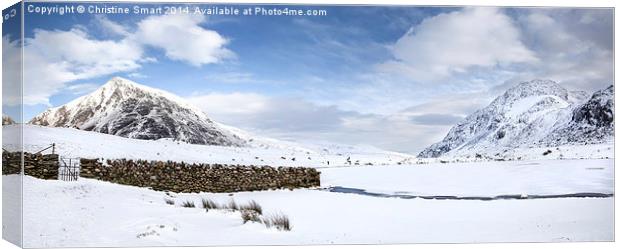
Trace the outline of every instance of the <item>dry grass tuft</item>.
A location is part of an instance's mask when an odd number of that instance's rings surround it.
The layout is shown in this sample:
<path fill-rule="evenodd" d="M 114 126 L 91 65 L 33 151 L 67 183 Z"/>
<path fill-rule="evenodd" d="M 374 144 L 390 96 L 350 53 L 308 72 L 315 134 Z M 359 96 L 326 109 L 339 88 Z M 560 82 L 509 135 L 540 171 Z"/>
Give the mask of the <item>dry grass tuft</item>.
<path fill-rule="evenodd" d="M 189 208 L 195 208 L 195 205 L 193 201 L 184 201 L 181 205 L 182 207 Z"/>
<path fill-rule="evenodd" d="M 214 201 L 208 198 L 202 198 L 202 206 L 203 208 L 208 210 L 211 209 L 221 209 L 221 206 Z"/>
<path fill-rule="evenodd" d="M 243 211 L 245 210 L 257 212 L 256 213 L 262 216 L 263 212 L 261 205 L 256 202 L 257 201 L 251 200 L 248 204 L 239 206 L 239 209 Z"/>
<path fill-rule="evenodd" d="M 280 214 L 276 214 L 269 216 L 261 220 L 264 225 L 268 228 L 272 227 L 272 226 L 282 231 L 290 231 L 292 228 L 292 226 L 289 219 L 286 215 Z"/>
<path fill-rule="evenodd" d="M 234 199 L 231 199 L 227 205 L 226 204 L 226 208 L 231 210 L 233 211 L 237 211 L 239 210 L 239 206 L 238 205 L 235 201 Z"/>

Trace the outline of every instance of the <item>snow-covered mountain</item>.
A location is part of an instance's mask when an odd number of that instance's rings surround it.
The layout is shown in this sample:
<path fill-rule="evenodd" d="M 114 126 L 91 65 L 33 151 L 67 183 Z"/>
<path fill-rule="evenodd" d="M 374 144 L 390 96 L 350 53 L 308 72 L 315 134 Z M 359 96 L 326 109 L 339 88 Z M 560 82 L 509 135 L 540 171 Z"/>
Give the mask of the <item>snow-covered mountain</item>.
<path fill-rule="evenodd" d="M 2 125 L 10 125 L 15 124 L 15 121 L 9 116 L 5 114 L 2 114 Z"/>
<path fill-rule="evenodd" d="M 438 157 L 447 154 L 485 154 L 490 151 L 496 151 L 500 149 L 592 143 L 602 143 L 613 139 L 613 86 L 598 92 L 588 98 L 583 92 L 570 92 L 552 80 L 533 80 L 528 82 L 524 82 L 512 87 L 486 107 L 475 112 L 454 126 L 443 140 L 432 145 L 419 153 L 418 157 Z"/>
<path fill-rule="evenodd" d="M 169 139 L 195 144 L 217 145 L 224 146 L 245 146 L 248 142 L 221 125 L 212 121 L 204 112 L 186 103 L 180 98 L 167 92 L 145 86 L 120 77 L 115 77 L 94 92 L 70 102 L 62 106 L 50 109 L 38 115 L 31 120 L 31 124 L 56 127 L 67 127 L 115 135 L 123 137 L 146 140 Z"/>
<path fill-rule="evenodd" d="M 33 150 L 39 147 L 43 136 L 53 136 L 52 143 L 60 144 L 65 141 L 64 146 L 68 148 L 80 148 L 77 144 L 91 135 L 97 144 L 106 143 L 118 145 L 129 144 L 128 148 L 141 141 L 117 140 L 108 136 L 93 135 L 89 132 L 96 132 L 128 138 L 146 140 L 161 140 L 153 143 L 146 141 L 138 147 L 154 145 L 160 146 L 147 153 L 139 153 L 139 149 L 127 149 L 128 151 L 109 153 L 105 156 L 112 158 L 122 158 L 121 154 L 130 158 L 169 160 L 188 160 L 195 157 L 208 162 L 213 162 L 212 154 L 220 154 L 222 161 L 217 162 L 240 163 L 242 158 L 247 162 L 258 164 L 270 162 L 276 165 L 286 165 L 286 159 L 296 164 L 303 163 L 308 165 L 321 166 L 343 165 L 350 158 L 351 163 L 387 164 L 400 162 L 414 156 L 360 146 L 337 145 L 332 143 L 322 143 L 307 141 L 302 143 L 280 140 L 262 136 L 240 129 L 213 121 L 202 111 L 187 103 L 179 97 L 170 93 L 139 84 L 123 78 L 115 77 L 92 93 L 72 101 L 62 106 L 50 109 L 33 118 L 24 129 L 28 128 L 31 133 L 37 131 L 39 139 L 31 140 Z M 87 149 L 82 148 L 65 152 L 69 156 L 92 156 L 92 154 L 79 154 Z M 176 143 L 178 149 L 166 148 L 170 151 L 175 151 L 175 156 L 162 152 L 161 147 L 166 147 Z M 191 156 L 178 151 L 192 151 L 187 148 L 199 148 L 199 155 Z M 54 128 L 38 129 L 37 126 L 57 127 L 74 129 L 58 129 Z M 179 144 L 171 141 L 182 141 L 190 144 Z M 93 154 L 104 153 L 97 149 Z M 216 146 L 195 146 L 191 144 Z M 214 148 L 223 146 L 233 148 Z M 331 148 L 342 148 L 336 151 Z M 249 152 L 260 151 L 254 154 Z"/>
<path fill-rule="evenodd" d="M 612 85 L 607 88 L 595 92 L 589 100 L 578 106 L 572 111 L 571 120 L 564 125 L 559 127 L 547 136 L 544 140 L 540 141 L 542 145 L 553 146 L 568 144 L 589 144 L 605 142 L 613 142 L 614 134 L 614 86 Z"/>

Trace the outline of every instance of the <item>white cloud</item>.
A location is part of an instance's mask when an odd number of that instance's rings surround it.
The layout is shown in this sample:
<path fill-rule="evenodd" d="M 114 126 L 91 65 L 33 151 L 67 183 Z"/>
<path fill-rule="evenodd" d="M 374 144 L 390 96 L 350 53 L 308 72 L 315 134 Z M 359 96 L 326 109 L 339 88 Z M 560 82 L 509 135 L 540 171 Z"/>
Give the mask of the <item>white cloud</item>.
<path fill-rule="evenodd" d="M 448 131 L 451 125 L 439 124 L 430 125 L 426 124 L 419 124 L 407 116 L 394 114 L 396 115 L 380 116 L 374 115 L 370 116 L 354 117 L 346 117 L 341 134 L 331 136 L 339 141 L 345 141 L 350 144 L 370 144 L 377 147 L 389 150 L 416 154 L 431 144 L 440 140 Z"/>
<path fill-rule="evenodd" d="M 75 95 L 80 95 L 84 94 L 89 93 L 95 90 L 99 87 L 98 84 L 90 83 L 83 83 L 81 84 L 76 84 L 68 86 L 66 88 L 68 91 Z"/>
<path fill-rule="evenodd" d="M 503 93 L 503 89 L 502 92 L 474 92 L 458 94 L 449 94 L 439 95 L 424 102 L 425 103 L 410 106 L 401 111 L 400 113 L 409 117 L 432 114 L 466 116 L 487 105 L 496 97 Z"/>
<path fill-rule="evenodd" d="M 346 144 L 369 144 L 386 149 L 405 152 L 418 152 L 428 145 L 440 139 L 447 131 L 449 127 L 441 117 L 435 124 L 428 124 L 434 121 L 426 119 L 424 124 L 412 119 L 408 114 L 386 115 L 363 114 L 358 112 L 342 110 L 332 105 L 321 105 L 298 98 L 292 98 L 272 97 L 255 93 L 246 93 L 234 92 L 232 93 L 213 93 L 190 96 L 185 98 L 191 103 L 199 107 L 215 120 L 233 126 L 255 131 L 264 136 L 301 141 L 307 140 L 316 141 L 327 141 Z"/>
<path fill-rule="evenodd" d="M 2 61 L 3 59 L 2 68 L 2 99 L 3 105 L 12 106 L 20 105 L 21 100 L 20 96 L 21 92 L 21 79 L 20 70 L 22 62 L 20 40 L 15 40 L 11 41 L 9 35 L 2 36 Z"/>
<path fill-rule="evenodd" d="M 145 76 L 134 71 L 140 68 L 143 63 L 152 63 L 157 61 L 154 57 L 146 56 L 144 52 L 144 46 L 150 46 L 163 49 L 165 53 L 170 59 L 182 61 L 195 66 L 220 62 L 224 59 L 234 56 L 234 53 L 224 47 L 229 41 L 214 31 L 202 28 L 200 24 L 205 20 L 203 16 L 177 15 L 149 16 L 138 23 L 135 32 L 102 16 L 96 17 L 95 22 L 99 27 L 116 36 L 116 39 L 99 39 L 91 36 L 80 26 L 76 26 L 69 30 L 49 30 L 35 29 L 33 37 L 25 38 L 24 53 L 24 93 L 23 100 L 25 105 L 49 104 L 49 98 L 60 91 L 64 90 L 73 91 L 65 87 L 73 81 L 89 79 L 124 72 L 134 78 Z M 19 51 L 19 45 L 10 41 L 8 37 L 3 37 L 3 54 L 11 54 L 11 50 Z M 19 99 L 7 98 L 6 103 L 19 104 Z"/>
<path fill-rule="evenodd" d="M 534 63 L 522 73 L 521 77 L 549 78 L 560 82 L 570 88 L 594 91 L 607 86 L 613 82 L 613 31 L 611 20 L 613 15 L 610 10 L 553 11 L 543 10 L 534 10 L 520 14 L 517 19 L 521 24 L 525 37 L 524 41 L 535 50 L 541 59 L 536 63 Z"/>
<path fill-rule="evenodd" d="M 251 83 L 264 82 L 264 80 L 260 80 L 255 78 L 253 74 L 249 73 L 237 72 L 222 72 L 220 73 L 216 73 L 208 75 L 206 78 L 212 82 L 221 83 L 232 83 L 230 84 L 239 83 Z"/>
<path fill-rule="evenodd" d="M 35 30 L 33 38 L 27 38 L 25 44 L 25 49 L 28 53 L 32 53 L 43 56 L 47 62 L 61 66 L 66 65 L 65 70 L 72 72 L 77 79 L 89 78 L 117 72 L 130 71 L 140 67 L 139 63 L 142 56 L 142 51 L 141 47 L 134 43 L 125 39 L 120 41 L 108 40 L 99 40 L 89 37 L 87 33 L 80 29 L 75 28 L 68 31 L 57 31 Z M 31 62 L 26 57 L 26 65 Z"/>
<path fill-rule="evenodd" d="M 162 16 L 151 16 L 139 22 L 137 31 L 134 36 L 135 40 L 151 46 L 163 49 L 167 57 L 176 60 L 183 61 L 195 66 L 199 66 L 206 64 L 217 63 L 227 58 L 233 57 L 235 54 L 224 46 L 228 43 L 228 40 L 215 31 L 202 28 L 200 24 L 206 20 L 205 16 L 201 15 L 164 15 Z"/>
<path fill-rule="evenodd" d="M 148 78 L 148 76 L 144 74 L 137 72 L 133 72 L 126 75 L 128 76 L 128 77 L 136 79 L 141 79 Z"/>
<path fill-rule="evenodd" d="M 187 98 L 189 102 L 199 107 L 214 119 L 221 122 L 244 128 L 256 129 L 271 132 L 278 132 L 285 131 L 288 133 L 300 133 L 308 131 L 323 132 L 337 129 L 341 125 L 342 117 L 354 114 L 353 113 L 340 110 L 334 106 L 323 106 L 312 103 L 302 99 L 289 97 L 271 97 L 255 93 L 246 93 L 234 92 L 232 93 L 213 93 L 191 96 Z"/>
<path fill-rule="evenodd" d="M 99 15 L 95 16 L 95 21 L 104 32 L 110 35 L 125 36 L 129 35 L 130 33 L 127 29 L 126 27 L 110 20 L 104 15 Z"/>
<path fill-rule="evenodd" d="M 455 73 L 463 73 L 474 67 L 490 67 L 536 61 L 536 57 L 534 53 L 524 46 L 520 39 L 519 31 L 509 17 L 496 8 L 484 7 L 477 7 L 460 10 L 431 17 L 424 20 L 419 25 L 412 28 L 392 46 L 392 52 L 395 59 L 378 65 L 380 70 L 386 72 L 397 72 L 419 80 L 426 81 L 444 79 Z"/>
<path fill-rule="evenodd" d="M 196 95 L 186 98 L 191 103 L 199 107 L 209 115 L 213 115 L 217 117 L 221 115 L 246 115 L 260 112 L 265 110 L 270 100 L 265 96 L 254 93 L 242 93 L 237 92 L 233 93 L 213 93 L 202 95 Z"/>
<path fill-rule="evenodd" d="M 44 104 L 49 106 L 49 97 L 55 94 L 65 87 L 67 83 L 77 80 L 87 79 L 119 72 L 125 72 L 134 70 L 140 67 L 142 52 L 141 47 L 134 43 L 125 39 L 120 41 L 108 40 L 98 40 L 88 36 L 85 31 L 76 28 L 66 31 L 59 31 L 35 30 L 33 37 L 25 39 L 24 50 L 24 104 L 29 105 Z"/>

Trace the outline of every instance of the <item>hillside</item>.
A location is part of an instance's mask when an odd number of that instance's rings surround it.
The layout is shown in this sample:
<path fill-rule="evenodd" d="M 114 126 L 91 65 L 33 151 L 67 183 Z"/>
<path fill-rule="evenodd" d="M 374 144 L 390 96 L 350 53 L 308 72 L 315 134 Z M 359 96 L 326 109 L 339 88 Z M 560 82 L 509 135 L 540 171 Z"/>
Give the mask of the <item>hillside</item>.
<path fill-rule="evenodd" d="M 59 107 L 50 109 L 31 119 L 30 124 L 55 127 L 68 127 L 114 135 L 123 137 L 146 140 L 169 139 L 194 144 L 199 144 L 243 147 L 248 143 L 229 130 L 214 122 L 202 111 L 186 103 L 180 98 L 172 94 L 142 85 L 116 76 L 94 92 Z"/>
<path fill-rule="evenodd" d="M 580 92 L 571 92 L 555 82 L 547 80 L 535 80 L 524 82 L 512 87 L 485 107 L 468 116 L 462 121 L 454 125 L 443 140 L 432 145 L 419 153 L 418 157 L 425 158 L 441 157 L 447 154 L 472 155 L 488 154 L 502 149 L 509 150 L 519 148 L 606 143 L 613 140 L 613 86 L 595 93 L 590 97 L 584 99 L 584 95 Z"/>

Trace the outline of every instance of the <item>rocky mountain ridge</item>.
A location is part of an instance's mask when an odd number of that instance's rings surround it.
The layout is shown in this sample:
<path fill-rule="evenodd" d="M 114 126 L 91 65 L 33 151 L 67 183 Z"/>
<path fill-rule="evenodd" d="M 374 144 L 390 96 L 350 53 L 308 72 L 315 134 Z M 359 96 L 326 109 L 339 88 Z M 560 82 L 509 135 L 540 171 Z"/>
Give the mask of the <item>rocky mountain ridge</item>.
<path fill-rule="evenodd" d="M 614 90 L 613 85 L 590 96 L 585 95 L 581 92 L 573 92 L 569 91 L 556 82 L 548 80 L 534 80 L 523 82 L 509 89 L 485 107 L 468 116 L 463 120 L 452 127 L 443 140 L 430 146 L 418 154 L 418 157 L 425 158 L 439 157 L 459 151 L 463 154 L 483 154 L 490 149 L 505 148 L 517 148 L 541 146 L 555 146 L 571 144 L 603 143 L 613 140 L 613 101 Z"/>

